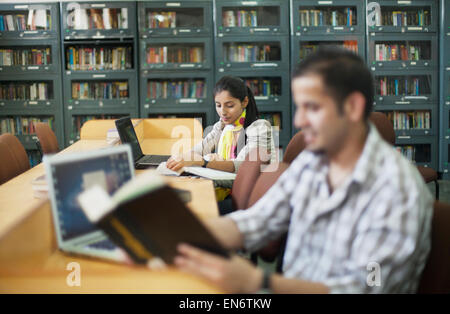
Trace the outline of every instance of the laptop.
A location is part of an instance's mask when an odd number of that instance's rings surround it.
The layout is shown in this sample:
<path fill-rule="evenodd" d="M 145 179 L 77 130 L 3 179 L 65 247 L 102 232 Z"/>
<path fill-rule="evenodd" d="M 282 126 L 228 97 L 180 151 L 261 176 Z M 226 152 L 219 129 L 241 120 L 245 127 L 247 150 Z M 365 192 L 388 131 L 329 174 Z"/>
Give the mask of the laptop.
<path fill-rule="evenodd" d="M 147 168 L 153 166 L 158 166 L 160 163 L 165 162 L 171 157 L 167 155 L 144 155 L 143 153 L 130 118 L 129 117 L 125 117 L 115 121 L 116 126 L 120 139 L 123 144 L 127 143 L 131 145 L 135 169 L 142 169 Z"/>
<path fill-rule="evenodd" d="M 52 207 L 52 212 L 59 250 L 67 252 L 101 258 L 119 262 L 123 261 L 125 254 L 101 231 L 95 225 L 91 224 L 83 212 L 77 200 L 77 195 L 95 185 L 101 185 L 110 195 L 126 182 L 134 177 L 134 171 L 130 145 L 121 145 L 94 151 L 49 156 L 44 156 L 44 162 L 49 190 L 49 195 Z"/>

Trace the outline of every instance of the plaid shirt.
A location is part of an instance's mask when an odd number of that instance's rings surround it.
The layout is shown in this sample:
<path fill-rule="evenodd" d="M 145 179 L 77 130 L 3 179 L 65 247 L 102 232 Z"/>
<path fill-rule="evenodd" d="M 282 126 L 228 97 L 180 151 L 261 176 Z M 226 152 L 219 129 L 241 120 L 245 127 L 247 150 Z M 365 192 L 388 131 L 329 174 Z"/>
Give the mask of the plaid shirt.
<path fill-rule="evenodd" d="M 246 249 L 255 250 L 288 231 L 288 238 L 285 251 L 283 269 L 285 277 L 320 282 L 328 286 L 332 293 L 412 293 L 416 291 L 430 248 L 430 236 L 433 198 L 416 168 L 391 146 L 382 140 L 375 127 L 371 124 L 363 151 L 351 175 L 331 194 L 327 181 L 328 165 L 324 156 L 307 151 L 302 152 L 268 192 L 250 209 L 233 213 L 228 216 L 235 221 L 243 235 Z M 373 262 L 378 263 L 380 272 L 380 285 L 373 285 L 376 274 Z"/>
<path fill-rule="evenodd" d="M 235 172 L 237 172 L 241 163 L 245 160 L 250 151 L 258 147 L 263 151 L 267 151 L 270 156 L 270 162 L 272 163 L 277 161 L 277 153 L 276 155 L 274 140 L 272 132 L 272 127 L 268 121 L 263 119 L 258 119 L 246 128 L 241 130 L 237 145 L 237 157 L 232 160 L 235 168 Z M 221 135 L 225 125 L 222 121 L 218 121 L 212 128 L 212 129 L 201 142 L 196 145 L 192 150 L 196 153 L 203 156 L 214 152 L 218 147 Z M 245 140 L 244 131 L 246 136 L 246 143 Z"/>

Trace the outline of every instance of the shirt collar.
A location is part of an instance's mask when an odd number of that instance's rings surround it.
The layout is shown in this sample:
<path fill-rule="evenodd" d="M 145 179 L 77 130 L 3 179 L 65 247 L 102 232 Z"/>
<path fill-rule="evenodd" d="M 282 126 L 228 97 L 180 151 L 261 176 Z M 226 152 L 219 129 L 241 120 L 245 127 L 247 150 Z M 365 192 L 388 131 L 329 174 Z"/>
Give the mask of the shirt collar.
<path fill-rule="evenodd" d="M 361 184 L 365 182 L 368 176 L 371 171 L 372 167 L 371 163 L 374 162 L 374 156 L 376 156 L 377 143 L 380 143 L 381 138 L 375 126 L 370 122 L 368 124 L 369 128 L 364 147 L 360 156 L 353 170 L 351 175 L 351 179 L 349 183 L 353 182 Z M 319 158 L 313 158 L 310 167 L 314 169 L 318 173 L 325 177 L 328 173 L 329 166 L 327 157 L 321 154 Z"/>

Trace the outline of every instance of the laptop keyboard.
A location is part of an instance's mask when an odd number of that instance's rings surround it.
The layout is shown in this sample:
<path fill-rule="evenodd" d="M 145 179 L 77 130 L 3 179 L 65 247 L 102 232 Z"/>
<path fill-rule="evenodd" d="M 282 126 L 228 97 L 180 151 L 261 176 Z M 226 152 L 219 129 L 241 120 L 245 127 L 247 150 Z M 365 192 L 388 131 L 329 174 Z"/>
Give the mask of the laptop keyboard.
<path fill-rule="evenodd" d="M 113 250 L 117 248 L 117 246 L 112 242 L 108 239 L 107 239 L 87 245 L 88 248 L 102 249 L 105 250 Z"/>
<path fill-rule="evenodd" d="M 158 155 L 146 155 L 137 161 L 140 163 L 146 163 L 159 164 L 159 163 L 167 161 L 170 156 Z"/>

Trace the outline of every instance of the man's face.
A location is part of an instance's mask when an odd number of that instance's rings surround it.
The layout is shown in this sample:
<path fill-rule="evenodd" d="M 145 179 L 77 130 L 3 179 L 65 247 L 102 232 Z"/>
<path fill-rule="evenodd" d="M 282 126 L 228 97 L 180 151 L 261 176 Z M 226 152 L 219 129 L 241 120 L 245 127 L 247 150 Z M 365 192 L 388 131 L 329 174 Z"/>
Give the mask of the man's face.
<path fill-rule="evenodd" d="M 319 153 L 332 153 L 339 149 L 340 144 L 347 134 L 348 130 L 348 121 L 345 115 L 339 112 L 337 105 L 333 99 L 326 92 L 323 85 L 322 80 L 318 75 L 306 75 L 294 79 L 292 83 L 292 89 L 296 110 L 294 121 L 295 127 L 301 129 L 304 135 L 304 139 L 308 150 Z"/>

